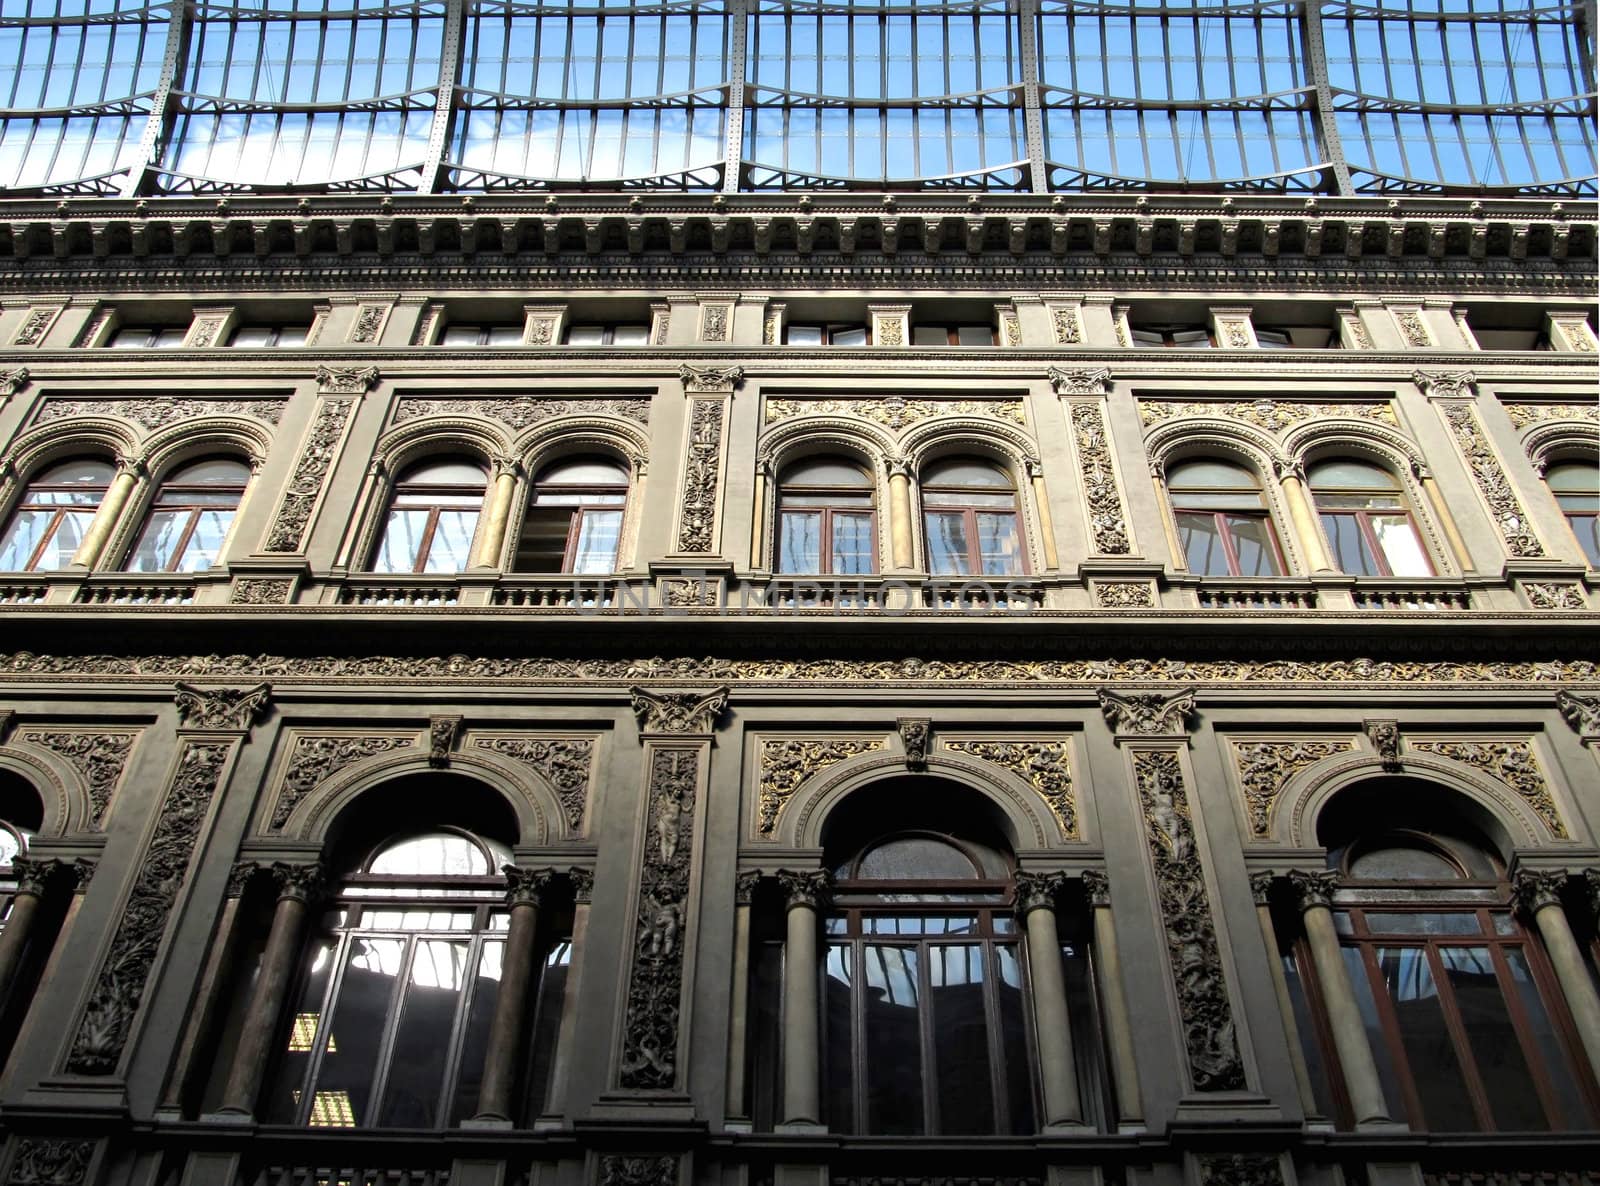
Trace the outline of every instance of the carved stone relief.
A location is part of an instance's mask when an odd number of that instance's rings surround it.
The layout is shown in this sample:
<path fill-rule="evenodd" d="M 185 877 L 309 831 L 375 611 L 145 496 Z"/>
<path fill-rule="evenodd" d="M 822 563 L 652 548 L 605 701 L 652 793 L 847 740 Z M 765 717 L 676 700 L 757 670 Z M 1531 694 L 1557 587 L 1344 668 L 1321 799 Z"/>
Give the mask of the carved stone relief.
<path fill-rule="evenodd" d="M 305 441 L 267 537 L 265 551 L 275 553 L 291 553 L 300 551 L 313 509 L 356 401 L 349 399 L 329 399 L 323 401 Z"/>
<path fill-rule="evenodd" d="M 895 724 L 900 737 L 907 767 L 913 770 L 921 770 L 926 768 L 931 731 L 931 721 L 926 718 L 899 718 Z"/>
<path fill-rule="evenodd" d="M 359 309 L 348 338 L 351 343 L 362 344 L 372 343 L 376 341 L 388 314 L 388 306 L 381 304 L 363 304 Z"/>
<path fill-rule="evenodd" d="M 604 1154 L 599 1159 L 597 1186 L 676 1186 L 678 1178 L 678 1162 L 675 1157 L 666 1155 L 626 1155 Z"/>
<path fill-rule="evenodd" d="M 574 834 L 581 831 L 587 806 L 596 741 L 592 738 L 513 736 L 474 736 L 470 743 L 472 747 L 500 754 L 534 770 L 553 786 L 557 794 L 567 826 Z"/>
<path fill-rule="evenodd" d="M 112 730 L 57 728 L 29 728 L 18 732 L 16 740 L 46 749 L 66 760 L 83 779 L 90 799 L 90 826 L 99 829 L 125 767 L 128 756 L 141 730 Z"/>
<path fill-rule="evenodd" d="M 1071 405 L 1070 419 L 1080 472 L 1086 496 L 1095 551 L 1104 554 L 1127 554 L 1130 549 L 1125 509 L 1112 462 L 1111 450 L 1100 407 L 1097 403 L 1081 402 Z"/>
<path fill-rule="evenodd" d="M 633 964 L 628 985 L 619 1086 L 634 1090 L 670 1090 L 678 1084 L 678 1048 L 692 842 L 700 751 L 696 748 L 665 746 L 651 750 L 644 856 L 636 915 Z"/>
<path fill-rule="evenodd" d="M 1520 584 L 1530 605 L 1537 609 L 1573 610 L 1586 608 L 1585 598 L 1579 585 L 1569 582 L 1539 582 L 1525 581 Z"/>
<path fill-rule="evenodd" d="M 8 397 L 14 394 L 25 386 L 31 376 L 27 367 L 18 367 L 7 370 L 0 371 L 0 398 Z"/>
<path fill-rule="evenodd" d="M 926 419 L 943 416 L 971 416 L 984 417 L 1022 425 L 1026 423 L 1024 404 L 1019 400 L 950 400 L 906 399 L 892 396 L 883 398 L 841 399 L 767 399 L 763 418 L 767 425 L 803 415 L 842 415 L 860 417 L 898 431 Z"/>
<path fill-rule="evenodd" d="M 729 307 L 721 305 L 710 305 L 703 308 L 702 321 L 702 340 L 709 343 L 719 343 L 728 341 L 729 331 Z"/>
<path fill-rule="evenodd" d="M 151 431 L 182 421 L 209 416 L 229 415 L 247 417 L 269 425 L 277 426 L 288 402 L 282 399 L 228 400 L 181 399 L 155 397 L 146 399 L 46 399 L 34 419 L 34 423 L 41 424 L 72 416 L 115 416 L 130 420 Z"/>
<path fill-rule="evenodd" d="M 1105 608 L 1154 608 L 1156 604 L 1155 589 L 1149 581 L 1097 581 L 1092 584 L 1096 607 Z"/>
<path fill-rule="evenodd" d="M 887 347 L 905 346 L 904 315 L 875 315 L 873 327 L 873 339 L 875 345 Z"/>
<path fill-rule="evenodd" d="M 681 517 L 677 545 L 680 553 L 704 553 L 712 550 L 721 453 L 724 409 L 720 399 L 697 399 L 692 402 L 690 430 L 681 500 Z"/>
<path fill-rule="evenodd" d="M 1052 308 L 1052 321 L 1057 344 L 1062 345 L 1077 345 L 1082 343 L 1082 332 L 1077 310 L 1070 306 L 1057 306 Z"/>
<path fill-rule="evenodd" d="M 175 701 L 181 723 L 188 728 L 211 730 L 246 730 L 265 710 L 271 698 L 271 685 L 264 683 L 248 688 L 201 687 L 181 681 L 176 684 Z"/>
<path fill-rule="evenodd" d="M 1560 815 L 1531 745 L 1526 741 L 1479 741 L 1412 740 L 1407 744 L 1412 751 L 1435 754 L 1474 767 L 1494 777 L 1515 791 L 1530 807 L 1555 838 L 1568 839 L 1570 834 Z"/>
<path fill-rule="evenodd" d="M 1436 399 L 1452 398 L 1471 399 L 1477 395 L 1477 377 L 1473 371 L 1448 372 L 1415 370 L 1412 375 L 1412 381 L 1426 397 Z"/>
<path fill-rule="evenodd" d="M 65 1067 L 69 1073 L 98 1076 L 112 1074 L 120 1059 L 179 890 L 186 878 L 193 851 L 235 741 L 185 741 L 179 751 L 176 770 L 157 817 L 157 823 L 97 975 L 89 1001 L 77 1029 Z"/>
<path fill-rule="evenodd" d="M 1352 752 L 1355 743 L 1347 740 L 1330 740 L 1250 741 L 1232 740 L 1231 745 L 1253 837 L 1264 838 L 1270 835 L 1273 815 L 1284 785 L 1300 770 L 1337 754 Z"/>
<path fill-rule="evenodd" d="M 1500 462 L 1482 431 L 1475 413 L 1468 403 L 1452 403 L 1440 407 L 1512 557 L 1538 557 L 1546 554 L 1540 542 L 1529 530 L 1527 518 Z"/>
<path fill-rule="evenodd" d="M 1521 868 L 1512 877 L 1512 896 L 1517 908 L 1531 920 L 1543 909 L 1553 906 L 1559 908 L 1562 904 L 1562 892 L 1568 877 L 1565 871 L 1545 870 Z"/>
<path fill-rule="evenodd" d="M 1173 419 L 1210 417 L 1234 420 L 1274 433 L 1279 433 L 1297 424 L 1316 419 L 1339 418 L 1369 420 L 1396 427 L 1400 425 L 1390 402 L 1334 403 L 1285 402 L 1269 398 L 1220 402 L 1199 402 L 1160 400 L 1139 400 L 1141 423 L 1147 426 Z"/>
<path fill-rule="evenodd" d="M 1046 374 L 1056 395 L 1102 396 L 1107 394 L 1111 375 L 1107 368 L 1064 369 L 1052 367 Z"/>
<path fill-rule="evenodd" d="M 1371 719 L 1363 722 L 1363 727 L 1377 754 L 1384 769 L 1389 772 L 1397 772 L 1403 767 L 1400 755 L 1401 737 L 1398 722 L 1391 719 Z"/>
<path fill-rule="evenodd" d="M 37 346 L 60 312 L 59 307 L 36 307 L 29 310 L 15 336 L 12 344 L 18 346 Z"/>
<path fill-rule="evenodd" d="M 451 753 L 455 745 L 463 718 L 458 715 L 431 716 L 429 724 L 429 765 L 435 768 L 442 768 L 448 766 Z"/>
<path fill-rule="evenodd" d="M 1117 693 L 1107 689 L 1099 689 L 1098 696 L 1103 713 L 1115 733 L 1123 735 L 1152 736 L 1183 736 L 1187 731 L 1187 720 L 1196 712 L 1193 690 L 1187 690 L 1171 695 L 1139 692 Z"/>
<path fill-rule="evenodd" d="M 1283 1186 L 1283 1178 L 1278 1158 L 1269 1155 L 1243 1154 L 1221 1154 L 1217 1155 L 1202 1155 L 1199 1159 L 1201 1186 Z"/>
<path fill-rule="evenodd" d="M 650 403 L 649 399 L 537 398 L 520 397 L 511 399 L 436 399 L 406 398 L 399 400 L 391 422 L 397 424 L 424 416 L 439 415 L 461 415 L 486 417 L 517 431 L 557 416 L 598 414 L 622 417 L 644 424 L 649 423 Z"/>
<path fill-rule="evenodd" d="M 6 1186 L 81 1186 L 86 1180 L 96 1145 L 91 1139 L 24 1137 L 18 1140 L 17 1150 L 6 1180 Z"/>
<path fill-rule="evenodd" d="M 286 604 L 289 600 L 293 584 L 292 579 L 274 578 L 242 578 L 235 582 L 230 598 L 231 604 L 258 605 L 269 605 Z"/>
<path fill-rule="evenodd" d="M 1584 737 L 1600 736 L 1600 696 L 1586 696 L 1561 690 L 1556 693 L 1557 705 L 1564 718 L 1574 730 Z"/>
<path fill-rule="evenodd" d="M 1176 752 L 1144 749 L 1133 754 L 1134 772 L 1145 824 L 1192 1079 L 1197 1092 L 1244 1089 L 1245 1084 L 1218 943 L 1196 845 L 1181 763 Z"/>
<path fill-rule="evenodd" d="M 376 384 L 380 374 L 376 367 L 338 367 L 318 366 L 315 372 L 319 393 L 357 395 L 364 394 Z"/>
<path fill-rule="evenodd" d="M 1395 317 L 1406 345 L 1416 347 L 1426 347 L 1433 344 L 1419 312 L 1412 310 L 1394 310 Z"/>
<path fill-rule="evenodd" d="M 728 689 L 724 687 L 707 692 L 653 691 L 640 687 L 630 688 L 633 709 L 638 719 L 641 734 L 707 735 L 714 731 L 717 722 L 728 703 Z"/>
<path fill-rule="evenodd" d="M 743 381 L 743 367 L 735 366 L 718 367 L 684 364 L 679 369 L 679 376 L 686 394 L 731 392 Z"/>
<path fill-rule="evenodd" d="M 948 739 L 942 742 L 942 747 L 949 751 L 967 754 L 1006 769 L 1031 786 L 1055 817 L 1063 840 L 1080 840 L 1076 803 L 1072 787 L 1070 748 L 1067 742 Z"/>
<path fill-rule="evenodd" d="M 766 839 L 775 831 L 778 816 L 788 801 L 805 781 L 821 771 L 855 755 L 884 749 L 886 743 L 881 739 L 834 739 L 783 738 L 762 740 L 759 750 L 758 767 L 757 833 Z"/>
<path fill-rule="evenodd" d="M 282 829 L 298 805 L 321 783 L 343 768 L 369 757 L 414 745 L 417 740 L 413 734 L 362 735 L 335 734 L 300 734 L 295 737 L 285 767 L 270 823 L 272 830 Z"/>
<path fill-rule="evenodd" d="M 1507 401 L 1502 404 L 1508 417 L 1519 430 L 1543 422 L 1565 420 L 1600 422 L 1600 404 L 1592 403 L 1579 405 L 1565 404 L 1521 403 Z"/>

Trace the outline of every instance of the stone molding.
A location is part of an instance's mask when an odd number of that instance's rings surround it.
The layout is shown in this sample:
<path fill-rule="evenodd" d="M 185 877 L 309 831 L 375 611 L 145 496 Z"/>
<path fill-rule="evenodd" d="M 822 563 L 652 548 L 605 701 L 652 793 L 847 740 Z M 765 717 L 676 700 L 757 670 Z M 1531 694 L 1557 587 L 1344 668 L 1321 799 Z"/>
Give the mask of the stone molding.
<path fill-rule="evenodd" d="M 1026 426 L 1025 401 L 1005 399 L 923 399 L 894 396 L 860 398 L 770 398 L 765 401 L 763 424 L 770 425 L 801 416 L 841 415 L 868 420 L 897 432 L 928 419 L 941 417 L 972 416 L 991 418 L 1022 426 Z"/>
<path fill-rule="evenodd" d="M 1068 416 L 1072 431 L 1072 439 L 1086 501 L 1094 552 L 1103 555 L 1124 555 L 1132 551 L 1125 505 L 1117 476 L 1109 437 L 1098 400 L 1070 403 Z"/>
<path fill-rule="evenodd" d="M 1387 400 L 1336 403 L 1283 400 L 1263 397 L 1255 399 L 1245 398 L 1226 401 L 1200 401 L 1154 398 L 1144 398 L 1137 401 L 1141 422 L 1147 428 L 1173 419 L 1214 418 L 1237 421 L 1273 434 L 1281 434 L 1288 429 L 1308 421 L 1321 421 L 1331 418 L 1371 420 L 1395 429 L 1401 427 L 1392 404 Z"/>
<path fill-rule="evenodd" d="M 82 399 L 48 398 L 41 402 L 31 422 L 37 425 L 77 416 L 113 416 L 132 421 L 149 432 L 183 422 L 207 417 L 228 416 L 247 417 L 273 427 L 277 426 L 288 403 L 287 399 L 217 399 L 153 397 L 145 398 L 104 398 Z"/>
<path fill-rule="evenodd" d="M 328 779 L 346 767 L 377 755 L 416 745 L 416 732 L 395 733 L 302 732 L 295 730 L 290 733 L 287 758 L 278 781 L 277 791 L 268 825 L 273 830 L 283 829 L 298 806 Z"/>

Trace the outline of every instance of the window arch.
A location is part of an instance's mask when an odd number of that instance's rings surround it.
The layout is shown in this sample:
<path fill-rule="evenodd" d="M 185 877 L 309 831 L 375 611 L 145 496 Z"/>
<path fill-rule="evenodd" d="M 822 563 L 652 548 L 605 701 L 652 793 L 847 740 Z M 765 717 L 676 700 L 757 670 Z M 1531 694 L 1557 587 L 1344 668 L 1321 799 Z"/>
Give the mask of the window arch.
<path fill-rule="evenodd" d="M 1540 1131 L 1592 1127 L 1597 1114 L 1595 1085 L 1579 1054 L 1582 1049 L 1541 946 L 1510 906 L 1505 866 L 1484 836 L 1460 818 L 1449 795 L 1431 784 L 1387 778 L 1345 791 L 1323 813 L 1318 830 L 1340 885 L 1333 898 L 1334 921 L 1345 969 L 1361 1013 L 1390 1115 L 1424 1131 Z M 1352 1121 L 1328 1024 L 1314 1003 L 1322 999 L 1307 941 L 1302 937 L 1285 961 L 1296 1006 L 1308 1028 L 1301 1034 L 1324 1108 Z"/>
<path fill-rule="evenodd" d="M 1355 575 L 1406 577 L 1434 576 L 1434 568 L 1419 536 L 1411 509 L 1397 478 L 1389 471 L 1370 462 L 1345 456 L 1317 461 L 1307 467 L 1307 479 L 1332 558 L 1341 571 Z"/>
<path fill-rule="evenodd" d="M 428 457 L 403 469 L 395 481 L 382 531 L 373 559 L 372 571 L 387 573 L 456 573 L 467 568 L 484 498 L 486 479 L 484 466 L 472 457 Z"/>
<path fill-rule="evenodd" d="M 251 474 L 249 465 L 232 457 L 211 457 L 185 464 L 171 471 L 160 485 L 146 515 L 137 541 L 127 559 L 126 570 L 136 572 L 189 572 L 216 567 Z"/>
<path fill-rule="evenodd" d="M 266 1122 L 326 1127 L 442 1128 L 476 1115 L 489 1036 L 500 989 L 509 923 L 501 866 L 510 861 L 510 850 L 492 839 L 460 829 L 442 827 L 407 830 L 374 845 L 344 879 L 311 940 L 295 996 L 288 1031 L 260 1113 Z M 557 1012 L 571 944 L 563 937 L 548 948 L 537 990 L 539 1013 Z M 548 1047 L 552 1027 L 534 1020 L 534 1048 Z M 547 1074 L 547 1061 L 539 1060 L 539 1072 Z M 543 1092 L 542 1076 L 531 1094 Z"/>
<path fill-rule="evenodd" d="M 1193 574 L 1210 576 L 1278 576 L 1285 570 L 1281 547 L 1257 476 L 1244 466 L 1220 459 L 1208 457 L 1182 460 L 1168 466 L 1166 483 L 1187 566 Z"/>
<path fill-rule="evenodd" d="M 610 457 L 596 455 L 565 458 L 545 466 L 535 477 L 514 560 L 514 572 L 608 574 L 617 571 L 629 483 L 628 468 Z"/>
<path fill-rule="evenodd" d="M 108 490 L 116 468 L 103 458 L 79 457 L 57 463 L 40 472 L 26 488 L 0 540 L 0 571 L 36 571 L 62 569 L 70 564 Z"/>
<path fill-rule="evenodd" d="M 1600 568 L 1600 465 L 1591 460 L 1565 460 L 1549 464 L 1544 473 L 1545 483 L 1556 499 L 1590 567 Z"/>
<path fill-rule="evenodd" d="M 803 458 L 786 466 L 778 475 L 777 572 L 788 574 L 864 575 L 877 572 L 878 551 L 872 475 L 862 464 L 843 456 L 823 455 Z"/>
<path fill-rule="evenodd" d="M 1005 470 L 990 460 L 969 456 L 955 456 L 929 462 L 923 467 L 920 480 L 928 570 L 935 575 L 1011 576 L 1027 572 L 1015 484 Z"/>

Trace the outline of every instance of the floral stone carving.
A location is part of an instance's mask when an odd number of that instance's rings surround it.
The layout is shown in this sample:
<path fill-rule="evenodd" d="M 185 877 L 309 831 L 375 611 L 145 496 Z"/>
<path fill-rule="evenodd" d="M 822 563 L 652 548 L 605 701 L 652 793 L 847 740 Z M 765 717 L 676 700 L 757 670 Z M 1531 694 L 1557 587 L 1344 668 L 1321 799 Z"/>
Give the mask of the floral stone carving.
<path fill-rule="evenodd" d="M 399 401 L 391 422 L 399 423 L 425 416 L 439 415 L 478 416 L 489 418 L 517 431 L 555 417 L 569 415 L 613 415 L 648 425 L 651 401 L 644 399 L 572 399 L 519 397 L 512 399 L 438 399 L 406 398 Z"/>
<path fill-rule="evenodd" d="M 1468 403 L 1443 404 L 1441 409 L 1480 491 L 1483 495 L 1511 555 L 1517 557 L 1538 557 L 1546 554 L 1540 542 L 1529 530 L 1527 518 L 1500 462 L 1482 431 L 1475 413 Z"/>
<path fill-rule="evenodd" d="M 1097 403 L 1083 402 L 1072 405 L 1070 417 L 1077 456 L 1088 505 L 1091 529 L 1096 551 L 1103 554 L 1127 554 L 1130 550 L 1124 505 L 1113 467 L 1110 446 L 1100 408 Z"/>
<path fill-rule="evenodd" d="M 99 971 L 88 1004 L 79 1023 L 66 1065 L 69 1074 L 111 1075 L 120 1060 L 180 887 L 184 882 L 198 837 L 235 742 L 189 741 L 182 745 L 173 779 L 163 802 L 155 829 Z"/>
<path fill-rule="evenodd" d="M 176 686 L 176 703 L 181 723 L 187 728 L 221 730 L 246 730 L 265 710 L 270 700 L 271 686 L 265 682 L 250 688 L 204 688 L 180 681 Z"/>
<path fill-rule="evenodd" d="M 1313 419 L 1339 418 L 1370 420 L 1398 428 L 1398 420 L 1389 402 L 1356 403 L 1325 403 L 1283 402 L 1264 398 L 1222 402 L 1200 402 L 1153 400 L 1140 400 L 1139 407 L 1141 422 L 1147 426 L 1177 418 L 1208 417 L 1235 420 L 1274 433 Z"/>
<path fill-rule="evenodd" d="M 1144 749 L 1134 754 L 1134 771 L 1152 860 L 1192 1080 L 1197 1091 L 1241 1090 L 1245 1083 L 1215 929 L 1197 850 L 1182 769 L 1177 753 Z"/>
<path fill-rule="evenodd" d="M 1195 711 L 1195 699 L 1192 689 L 1169 696 L 1158 693 L 1117 693 L 1107 689 L 1099 689 L 1098 696 L 1103 713 L 1117 734 L 1145 736 L 1183 736 L 1187 731 L 1187 720 Z"/>
<path fill-rule="evenodd" d="M 970 416 L 985 417 L 1022 425 L 1026 423 L 1023 401 L 1014 400 L 942 400 L 887 397 L 864 399 L 767 399 L 763 419 L 769 425 L 792 417 L 810 415 L 843 415 L 863 418 L 897 431 L 926 419 L 942 416 Z"/>
<path fill-rule="evenodd" d="M 1508 417 L 1518 429 L 1524 429 L 1536 423 L 1561 420 L 1600 422 L 1600 405 L 1593 403 L 1583 405 L 1504 402 L 1503 406 Z"/>
<path fill-rule="evenodd" d="M 130 420 L 152 431 L 174 423 L 206 416 L 244 416 L 276 427 L 288 402 L 281 399 L 251 400 L 221 400 L 149 398 L 116 400 L 70 400 L 52 399 L 45 401 L 35 419 L 35 423 L 44 423 L 67 417 L 86 415 L 110 415 Z"/>
<path fill-rule="evenodd" d="M 1063 839 L 1079 839 L 1075 798 L 1072 791 L 1069 745 L 1065 742 L 985 741 L 958 739 L 943 741 L 944 749 L 970 755 L 1008 770 L 1030 785 L 1050 809 L 1056 820 Z"/>
<path fill-rule="evenodd" d="M 880 739 L 786 739 L 763 739 L 759 752 L 757 831 L 763 837 L 770 837 L 775 830 L 778 815 L 797 789 L 809 778 L 827 768 L 857 754 L 884 749 L 886 744 Z"/>
<path fill-rule="evenodd" d="M 692 404 L 689 439 L 682 492 L 678 550 L 684 553 L 711 552 L 716 508 L 724 411 L 722 401 L 715 399 L 695 399 Z"/>
<path fill-rule="evenodd" d="M 1584 737 L 1600 736 L 1600 696 L 1585 696 L 1559 689 L 1556 695 L 1557 705 L 1564 718 L 1574 730 Z"/>
<path fill-rule="evenodd" d="M 307 436 L 268 535 L 265 550 L 274 553 L 291 553 L 299 551 L 315 505 L 355 402 L 350 399 L 330 399 L 324 401 Z"/>
<path fill-rule="evenodd" d="M 315 734 L 303 734 L 295 737 L 271 819 L 271 828 L 277 830 L 284 827 L 296 807 L 323 781 L 347 766 L 374 755 L 414 745 L 412 735 L 380 735 L 358 736 Z"/>
<path fill-rule="evenodd" d="M 1525 741 L 1495 741 L 1473 742 L 1425 740 L 1409 742 L 1410 748 L 1416 752 L 1431 753 L 1474 767 L 1491 775 L 1512 789 L 1528 804 L 1554 837 L 1566 840 L 1570 834 L 1561 818 L 1530 744 Z"/>
<path fill-rule="evenodd" d="M 472 747 L 501 754 L 535 770 L 555 788 L 568 827 L 575 833 L 581 829 L 587 805 L 595 743 L 591 738 L 491 737 L 474 737 Z"/>
<path fill-rule="evenodd" d="M 1252 834 L 1260 839 L 1270 835 L 1273 815 L 1284 784 L 1300 770 L 1336 754 L 1350 752 L 1354 747 L 1351 741 L 1296 741 L 1233 742 L 1234 759 L 1245 798 Z"/>
<path fill-rule="evenodd" d="M 97 1142 L 87 1139 L 27 1137 L 18 1139 L 17 1150 L 5 1186 L 79 1186 L 86 1181 Z"/>
<path fill-rule="evenodd" d="M 714 731 L 717 721 L 727 704 L 728 690 L 725 686 L 707 693 L 666 691 L 654 692 L 635 686 L 630 691 L 634 711 L 639 718 L 641 733 L 696 734 L 709 734 Z"/>
<path fill-rule="evenodd" d="M 678 1178 L 678 1160 L 669 1155 L 626 1155 L 604 1154 L 599 1159 L 598 1186 L 676 1186 Z"/>
<path fill-rule="evenodd" d="M 692 840 L 700 756 L 698 748 L 660 747 L 650 753 L 649 804 L 635 928 L 634 957 L 628 987 L 619 1083 L 626 1090 L 667 1090 L 678 1084 L 678 1053 Z"/>
<path fill-rule="evenodd" d="M 130 751 L 139 734 L 138 730 L 108 731 L 65 729 L 29 729 L 19 733 L 17 740 L 49 750 L 66 760 L 83 779 L 90 799 L 92 826 L 99 828 L 124 769 Z"/>

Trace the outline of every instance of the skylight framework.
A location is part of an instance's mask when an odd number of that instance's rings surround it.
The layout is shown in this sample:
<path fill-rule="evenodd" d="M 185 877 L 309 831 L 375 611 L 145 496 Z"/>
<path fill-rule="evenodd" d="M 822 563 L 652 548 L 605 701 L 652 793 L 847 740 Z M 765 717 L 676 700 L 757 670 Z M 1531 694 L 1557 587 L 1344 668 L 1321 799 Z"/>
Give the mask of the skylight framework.
<path fill-rule="evenodd" d="M 1205 191 L 1586 196 L 1595 194 L 1593 45 L 1582 8 L 1539 0 L 1163 0 L 654 0 L 207 0 L 152 4 L 129 0 L 0 0 L 0 191 L 36 196 L 368 191 L 403 193 L 654 189 L 725 192 L 802 190 Z"/>

